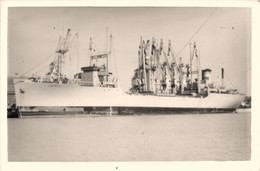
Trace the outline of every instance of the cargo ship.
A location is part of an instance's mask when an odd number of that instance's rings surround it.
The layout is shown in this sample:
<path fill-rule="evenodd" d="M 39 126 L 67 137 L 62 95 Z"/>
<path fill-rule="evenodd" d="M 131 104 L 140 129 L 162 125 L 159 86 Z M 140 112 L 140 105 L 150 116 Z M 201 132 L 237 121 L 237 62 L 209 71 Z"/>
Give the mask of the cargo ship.
<path fill-rule="evenodd" d="M 68 29 L 66 36 L 60 39 L 56 51 L 56 58 L 49 66 L 49 71 L 44 78 L 35 76 L 26 78 L 19 78 L 13 79 L 13 83 L 15 94 L 15 103 L 14 107 L 16 112 L 19 116 L 26 115 L 40 115 L 55 114 L 59 115 L 71 113 L 74 114 L 107 114 L 111 115 L 138 114 L 152 114 L 209 113 L 214 113 L 233 112 L 239 107 L 245 96 L 240 94 L 234 89 L 225 89 L 224 85 L 218 86 L 211 83 L 211 69 L 201 70 L 196 43 L 194 43 L 192 49 L 190 43 L 190 63 L 185 66 L 186 70 L 180 58 L 178 62 L 171 49 L 171 43 L 169 40 L 167 51 L 164 50 L 163 39 L 159 42 L 155 39 L 145 41 L 141 39 L 138 54 L 138 65 L 134 72 L 132 79 L 132 87 L 128 92 L 124 92 L 118 85 L 119 81 L 110 70 L 109 61 L 111 58 L 111 49 L 102 53 L 100 53 L 93 48 L 93 42 L 90 37 L 89 54 L 89 65 L 81 68 L 81 72 L 75 73 L 73 79 L 69 79 L 64 72 L 64 62 L 71 45 L 71 30 Z M 222 79 L 224 79 L 224 69 L 222 69 Z M 112 35 L 110 35 L 110 43 L 112 40 Z"/>

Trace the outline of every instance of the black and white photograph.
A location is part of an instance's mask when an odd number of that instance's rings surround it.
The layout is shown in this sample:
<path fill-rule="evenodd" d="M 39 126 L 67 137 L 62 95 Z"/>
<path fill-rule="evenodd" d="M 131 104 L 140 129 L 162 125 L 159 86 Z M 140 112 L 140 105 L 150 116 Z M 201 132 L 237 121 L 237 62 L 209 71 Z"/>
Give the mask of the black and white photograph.
<path fill-rule="evenodd" d="M 253 40 L 252 26 L 253 14 L 251 6 L 152 6 L 146 5 L 126 6 L 100 5 L 64 6 L 11 6 L 7 7 L 6 28 L 6 89 L 3 93 L 7 94 L 5 112 L 7 133 L 6 134 L 7 144 L 6 155 L 8 163 L 23 162 L 184 162 L 215 162 L 250 162 L 252 158 L 252 127 L 251 112 L 252 72 L 251 68 Z"/>

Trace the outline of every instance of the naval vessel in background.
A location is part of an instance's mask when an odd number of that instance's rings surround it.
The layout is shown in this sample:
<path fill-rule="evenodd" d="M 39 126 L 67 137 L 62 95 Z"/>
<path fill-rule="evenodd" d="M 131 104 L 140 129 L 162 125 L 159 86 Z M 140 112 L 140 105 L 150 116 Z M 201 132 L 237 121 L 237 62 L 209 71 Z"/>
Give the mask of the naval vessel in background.
<path fill-rule="evenodd" d="M 184 65 L 181 58 L 177 60 L 171 49 L 171 41 L 168 42 L 168 48 L 164 50 L 163 40 L 159 40 L 154 39 L 145 41 L 141 39 L 138 54 L 138 65 L 133 74 L 132 81 L 132 87 L 129 92 L 124 92 L 118 85 L 118 80 L 110 70 L 109 61 L 111 58 L 111 49 L 102 53 L 98 53 L 94 50 L 92 41 L 90 38 L 89 53 L 89 65 L 85 67 L 81 67 L 81 72 L 75 73 L 73 79 L 69 79 L 64 72 L 64 62 L 68 52 L 72 46 L 71 43 L 75 41 L 70 39 L 72 30 L 68 29 L 66 36 L 60 39 L 56 51 L 56 58 L 49 66 L 49 71 L 44 78 L 36 76 L 25 78 L 17 78 L 13 79 L 13 83 L 15 94 L 15 105 L 12 106 L 19 115 L 35 115 L 54 114 L 61 115 L 70 113 L 77 114 L 161 114 L 198 113 L 214 113 L 233 112 L 239 107 L 245 96 L 240 94 L 234 89 L 225 89 L 224 85 L 219 86 L 212 83 L 211 76 L 211 70 L 207 68 L 202 70 L 200 68 L 199 57 L 196 44 L 190 45 L 190 64 Z M 222 69 L 222 79 L 224 79 L 224 69 Z M 109 41 L 112 42 L 112 34 Z"/>

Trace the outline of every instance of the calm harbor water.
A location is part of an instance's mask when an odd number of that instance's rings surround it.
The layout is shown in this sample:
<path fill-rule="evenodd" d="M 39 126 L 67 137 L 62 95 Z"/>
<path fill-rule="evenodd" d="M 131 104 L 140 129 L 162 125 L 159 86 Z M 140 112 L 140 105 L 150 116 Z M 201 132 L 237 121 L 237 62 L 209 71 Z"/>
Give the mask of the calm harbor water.
<path fill-rule="evenodd" d="M 21 119 L 11 118 L 8 119 L 8 155 L 9 161 L 200 161 L 204 160 L 209 161 L 225 161 L 250 160 L 251 150 L 251 135 L 250 131 L 251 123 L 251 113 L 214 114 L 208 114 L 198 115 L 194 114 L 186 115 L 170 115 L 116 116 L 108 117 L 104 116 L 96 117 L 63 117 L 53 118 L 49 117 L 35 118 L 25 118 Z"/>

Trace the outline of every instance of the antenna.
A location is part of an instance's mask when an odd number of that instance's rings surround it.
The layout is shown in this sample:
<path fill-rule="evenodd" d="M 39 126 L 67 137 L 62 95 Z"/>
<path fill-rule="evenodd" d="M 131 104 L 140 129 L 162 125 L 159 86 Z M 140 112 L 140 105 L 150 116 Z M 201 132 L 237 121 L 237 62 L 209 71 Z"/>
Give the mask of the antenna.
<path fill-rule="evenodd" d="M 197 57 L 197 65 L 198 79 L 198 94 L 200 94 L 200 50 L 199 52 L 198 50 L 199 54 Z"/>
<path fill-rule="evenodd" d="M 108 27 L 106 27 L 106 42 L 105 40 L 106 44 L 105 46 L 105 50 L 107 53 L 108 40 Z M 111 47 L 110 50 L 111 52 Z"/>
<path fill-rule="evenodd" d="M 92 44 L 93 46 L 92 38 L 90 36 L 89 49 L 88 48 L 89 56 L 89 66 L 91 66 L 91 60 L 92 62 L 91 58 L 92 52 L 91 54 L 92 50 Z"/>
<path fill-rule="evenodd" d="M 79 35 L 77 32 L 76 36 L 77 34 L 77 40 L 76 44 L 77 48 L 77 69 L 76 69 L 78 73 L 79 65 Z"/>
<path fill-rule="evenodd" d="M 190 47 L 190 72 L 191 70 L 190 78 L 191 76 L 190 80 L 191 85 L 192 87 L 192 56 L 191 43 L 189 43 Z"/>

